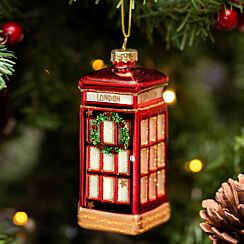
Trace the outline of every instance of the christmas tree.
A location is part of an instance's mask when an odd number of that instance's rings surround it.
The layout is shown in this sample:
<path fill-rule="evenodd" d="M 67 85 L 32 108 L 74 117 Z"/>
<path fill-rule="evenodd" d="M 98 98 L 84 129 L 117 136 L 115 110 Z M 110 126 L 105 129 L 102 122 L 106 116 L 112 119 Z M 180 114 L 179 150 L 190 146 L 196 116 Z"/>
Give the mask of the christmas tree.
<path fill-rule="evenodd" d="M 244 91 L 243 0 L 208 0 L 134 1 L 131 36 L 126 46 L 138 49 L 140 65 L 159 70 L 169 75 L 169 115 L 168 186 L 171 209 L 171 217 L 170 221 L 139 236 L 127 236 L 105 232 L 97 232 L 81 229 L 77 224 L 77 204 L 79 200 L 79 118 L 80 93 L 76 85 L 81 76 L 90 71 L 97 70 L 110 65 L 110 51 L 121 46 L 122 41 L 120 14 L 121 1 L 89 1 L 73 0 L 52 1 L 2 0 L 0 4 L 1 35 L 0 56 L 0 200 L 0 243 L 100 243 L 211 243 L 199 226 L 201 220 L 199 213 L 203 199 L 213 198 L 222 183 L 244 171 Z M 20 34 L 11 44 L 11 35 L 6 32 L 4 25 L 10 22 L 22 27 L 24 36 L 23 41 Z M 129 1 L 125 1 L 125 10 L 129 7 Z M 125 16 L 128 20 L 128 11 Z"/>

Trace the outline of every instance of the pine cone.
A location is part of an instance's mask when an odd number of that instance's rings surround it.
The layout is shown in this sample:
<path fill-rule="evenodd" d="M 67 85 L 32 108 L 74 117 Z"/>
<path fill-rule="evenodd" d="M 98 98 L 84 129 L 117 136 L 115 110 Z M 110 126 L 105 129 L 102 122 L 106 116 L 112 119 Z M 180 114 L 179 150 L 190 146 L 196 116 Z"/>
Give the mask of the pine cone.
<path fill-rule="evenodd" d="M 240 181 L 234 181 L 230 178 L 227 183 L 223 183 L 221 188 L 218 191 L 215 196 L 215 200 L 209 199 L 202 201 L 202 206 L 206 210 L 201 210 L 200 213 L 201 218 L 205 220 L 205 222 L 200 224 L 200 226 L 204 232 L 206 232 L 214 244 L 228 243 L 235 244 L 240 243 L 238 244 L 244 243 L 244 175 L 239 174 L 238 179 Z"/>

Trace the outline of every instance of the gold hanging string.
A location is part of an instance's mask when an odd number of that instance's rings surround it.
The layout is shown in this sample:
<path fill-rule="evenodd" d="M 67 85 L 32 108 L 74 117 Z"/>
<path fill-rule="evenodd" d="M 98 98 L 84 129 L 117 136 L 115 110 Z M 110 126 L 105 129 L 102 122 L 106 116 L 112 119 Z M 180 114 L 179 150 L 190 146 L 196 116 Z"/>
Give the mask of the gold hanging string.
<path fill-rule="evenodd" d="M 126 50 L 127 40 L 130 36 L 131 28 L 132 10 L 133 0 L 130 0 L 129 9 L 129 13 L 128 26 L 128 30 L 126 34 L 125 29 L 125 22 L 124 5 L 124 0 L 121 0 L 121 16 L 122 32 L 124 37 L 124 41 L 122 47 L 123 50 Z"/>

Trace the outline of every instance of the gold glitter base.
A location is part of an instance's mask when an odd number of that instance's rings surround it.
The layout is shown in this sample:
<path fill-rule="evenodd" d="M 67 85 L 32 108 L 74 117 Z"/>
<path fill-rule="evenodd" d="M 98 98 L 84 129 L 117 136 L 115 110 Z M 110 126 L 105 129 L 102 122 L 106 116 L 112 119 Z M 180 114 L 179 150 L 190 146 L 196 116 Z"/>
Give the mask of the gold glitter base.
<path fill-rule="evenodd" d="M 78 224 L 84 228 L 97 230 L 104 231 L 110 231 L 119 233 L 123 234 L 136 235 L 140 234 L 152 228 L 169 220 L 170 216 L 170 207 L 169 203 L 165 203 L 152 210 L 142 214 L 138 215 L 122 214 L 112 213 L 79 207 L 78 212 Z"/>

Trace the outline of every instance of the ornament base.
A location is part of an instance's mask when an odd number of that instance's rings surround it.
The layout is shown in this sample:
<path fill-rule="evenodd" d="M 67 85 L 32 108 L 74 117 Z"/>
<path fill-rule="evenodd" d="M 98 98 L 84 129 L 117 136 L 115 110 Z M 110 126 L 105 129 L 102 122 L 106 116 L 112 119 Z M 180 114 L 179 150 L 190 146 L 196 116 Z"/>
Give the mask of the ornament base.
<path fill-rule="evenodd" d="M 88 229 L 93 229 L 103 231 L 107 231 L 116 232 L 121 234 L 136 235 L 141 234 L 146 231 L 152 228 L 169 220 L 170 216 L 170 206 L 167 202 L 152 210 L 145 213 L 136 215 L 111 213 L 79 207 L 78 212 L 78 224 L 82 227 Z"/>

